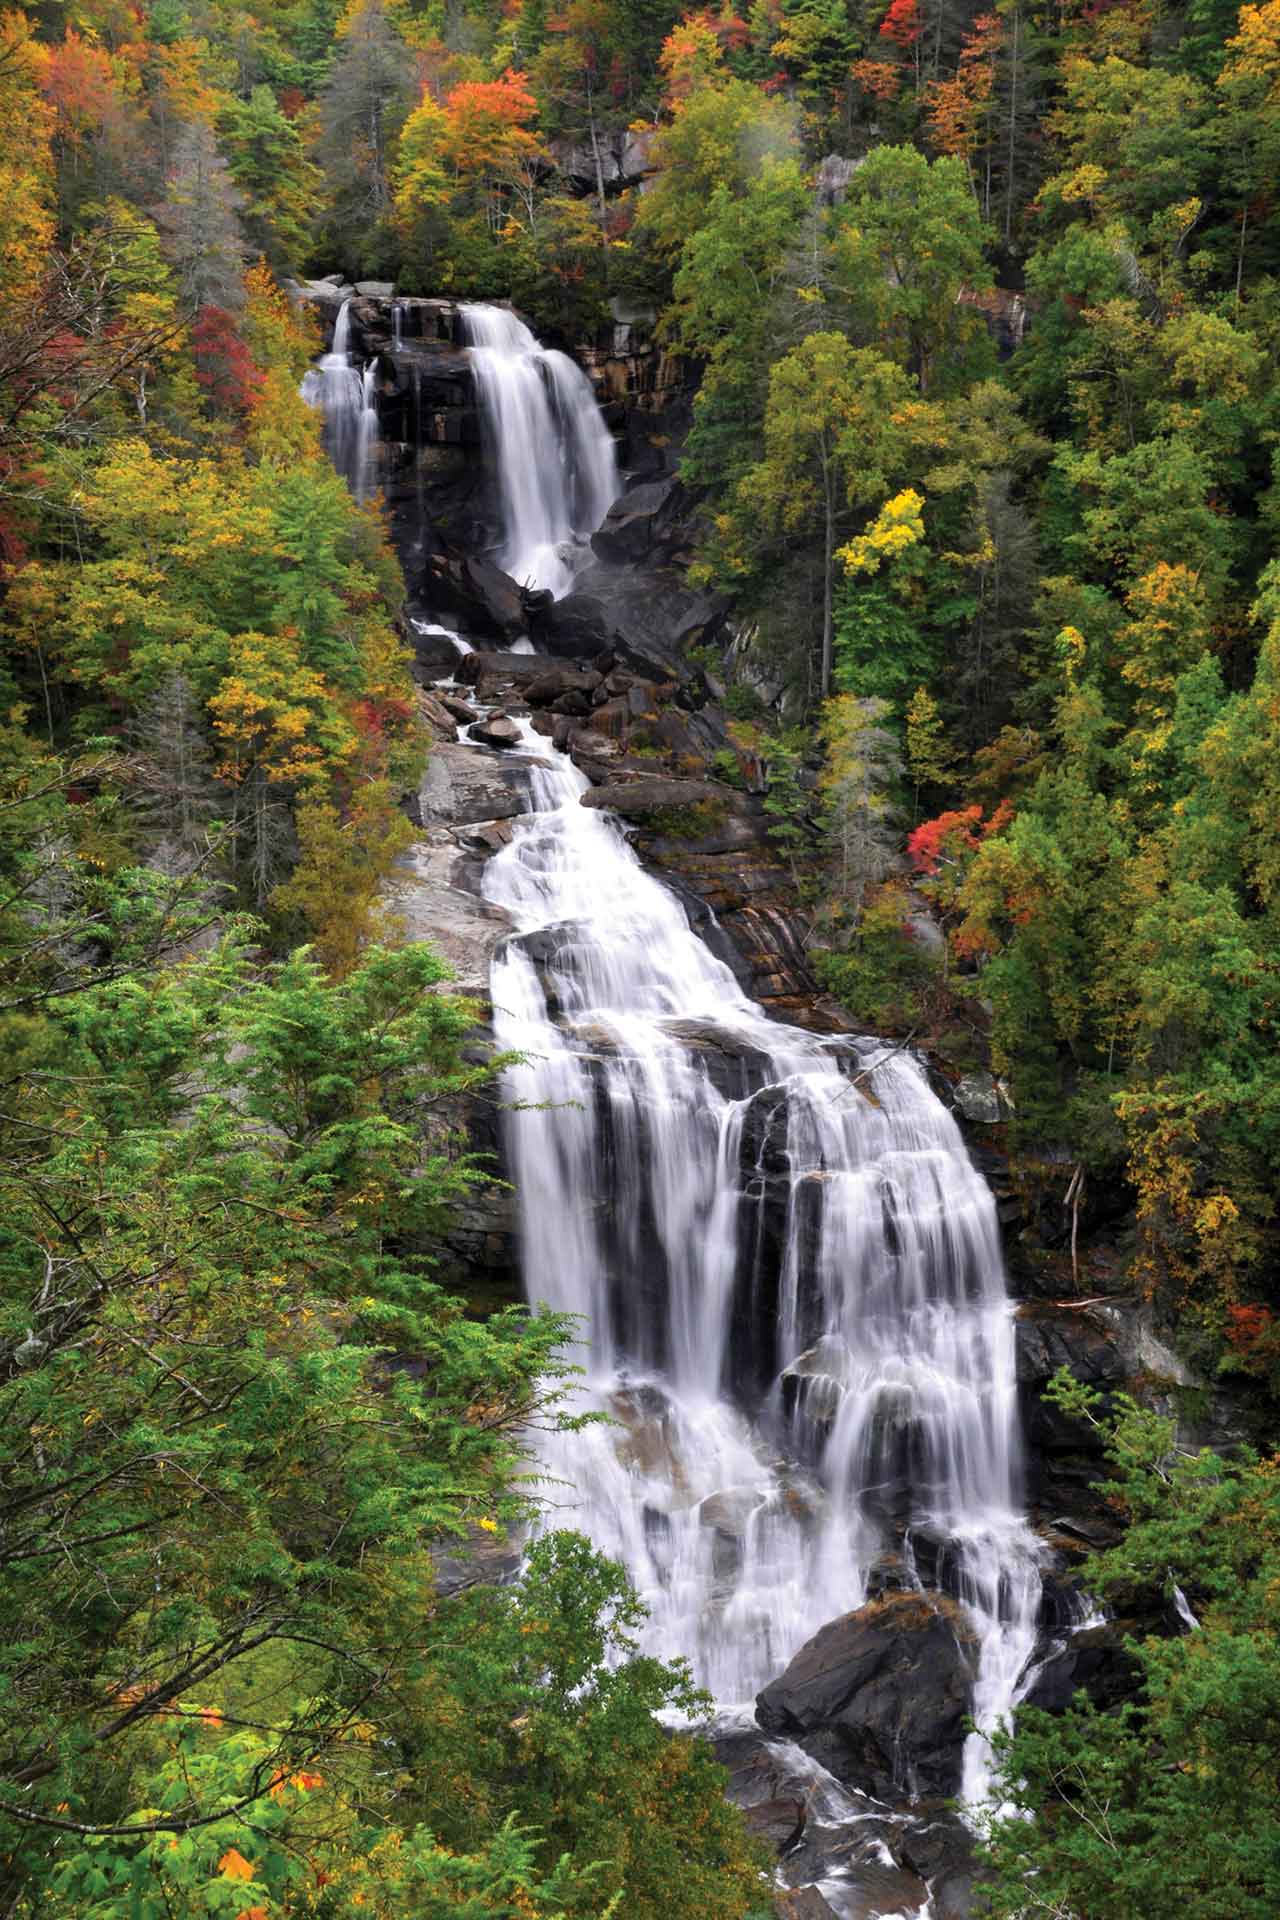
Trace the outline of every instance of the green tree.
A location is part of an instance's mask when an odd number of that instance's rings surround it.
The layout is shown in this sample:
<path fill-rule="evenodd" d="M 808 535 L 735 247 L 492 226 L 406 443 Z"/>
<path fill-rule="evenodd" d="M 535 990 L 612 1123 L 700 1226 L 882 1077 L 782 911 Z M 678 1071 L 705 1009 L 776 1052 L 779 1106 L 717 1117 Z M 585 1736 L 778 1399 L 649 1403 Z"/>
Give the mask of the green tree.
<path fill-rule="evenodd" d="M 847 307 L 858 339 L 884 347 L 917 378 L 921 391 L 954 388 L 983 363 L 987 339 L 983 317 L 960 296 L 981 294 L 992 286 L 985 250 L 991 236 L 978 211 L 962 162 L 948 155 L 930 162 L 910 147 L 876 147 L 858 169 L 835 219 L 831 270 L 834 289 Z"/>
<path fill-rule="evenodd" d="M 996 1879 L 981 1900 L 991 1916 L 1087 1913 L 1095 1920 L 1130 1920 L 1134 1914 L 1178 1911 L 1192 1920 L 1264 1920 L 1280 1897 L 1280 1616 L 1280 1480 L 1273 1460 L 1185 1452 L 1176 1444 L 1174 1424 L 1121 1395 L 1106 1416 L 1099 1396 L 1060 1374 L 1055 1395 L 1064 1412 L 1103 1428 L 1112 1471 L 1103 1491 L 1130 1522 L 1120 1545 L 1090 1558 L 1080 1570 L 1087 1588 L 1129 1608 L 1181 1592 L 1198 1618 L 1194 1630 L 1172 1639 L 1156 1634 L 1129 1640 L 1143 1683 L 1137 1701 L 1117 1713 L 1099 1713 L 1082 1697 L 1062 1716 L 1024 1711 L 1015 1734 L 999 1741 L 1006 1808 L 990 1822 L 986 1851 Z"/>
<path fill-rule="evenodd" d="M 872 350 L 856 350 L 841 333 L 814 332 L 771 367 L 765 413 L 763 458 L 741 479 L 719 530 L 730 565 L 747 572 L 746 548 L 753 530 L 809 534 L 818 542 L 822 603 L 818 685 L 824 697 L 831 687 L 834 650 L 834 575 L 837 537 L 852 505 L 872 502 L 904 455 L 910 439 L 896 415 L 910 391 L 903 373 Z"/>
<path fill-rule="evenodd" d="M 255 86 L 246 99 L 231 100 L 219 119 L 219 132 L 232 180 L 242 197 L 241 221 L 249 249 L 264 256 L 277 271 L 297 267 L 308 250 L 321 181 L 319 170 L 309 161 L 298 125 L 284 115 L 270 87 Z"/>

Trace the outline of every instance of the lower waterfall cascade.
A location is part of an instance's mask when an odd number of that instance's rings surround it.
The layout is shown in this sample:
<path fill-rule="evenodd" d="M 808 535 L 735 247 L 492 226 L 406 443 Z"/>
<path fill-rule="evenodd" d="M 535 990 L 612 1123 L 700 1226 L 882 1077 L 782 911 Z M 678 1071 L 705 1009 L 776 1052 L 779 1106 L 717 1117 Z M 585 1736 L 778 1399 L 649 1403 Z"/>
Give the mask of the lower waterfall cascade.
<path fill-rule="evenodd" d="M 620 488 L 615 450 L 586 374 L 565 354 L 542 347 L 528 327 L 510 309 L 472 302 L 461 309 L 502 516 L 502 540 L 494 556 L 499 566 L 522 585 L 548 590 L 557 598 L 568 592 L 574 575 L 573 549 L 599 527 Z"/>
<path fill-rule="evenodd" d="M 875 1039 L 819 1036 L 769 1020 L 690 925 L 677 898 L 644 869 L 614 817 L 579 803 L 590 782 L 523 721 L 530 808 L 484 870 L 483 894 L 514 921 L 491 967 L 495 1039 L 524 1058 L 505 1073 L 507 1151 L 519 1208 L 526 1295 L 580 1318 L 582 1400 L 612 1418 L 542 1444 L 551 1523 L 577 1527 L 626 1567 L 649 1612 L 647 1650 L 682 1657 L 722 1707 L 742 1709 L 820 1627 L 864 1603 L 873 1566 L 897 1531 L 908 1569 L 925 1552 L 972 1625 L 974 1731 L 964 1745 L 962 1797 L 977 1806 L 990 1794 L 988 1734 L 1016 1704 L 1035 1645 L 1042 1554 L 1020 1508 L 1013 1332 L 993 1198 L 916 1059 Z"/>

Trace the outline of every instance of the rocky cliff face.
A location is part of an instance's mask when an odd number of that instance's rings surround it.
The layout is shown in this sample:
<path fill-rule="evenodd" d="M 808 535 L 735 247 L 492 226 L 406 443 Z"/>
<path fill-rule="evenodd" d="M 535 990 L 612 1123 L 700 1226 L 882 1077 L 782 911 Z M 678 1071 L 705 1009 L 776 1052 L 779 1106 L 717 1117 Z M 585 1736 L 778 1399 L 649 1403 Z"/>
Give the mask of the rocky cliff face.
<path fill-rule="evenodd" d="M 336 276 L 294 285 L 294 297 L 315 312 L 328 347 L 339 312 L 346 304 L 352 354 L 375 367 L 374 398 L 379 420 L 378 475 L 411 592 L 418 593 L 422 570 L 429 557 L 443 553 L 463 558 L 491 544 L 496 530 L 495 502 L 481 452 L 481 432 L 472 371 L 463 340 L 460 303 L 443 298 L 395 297 L 391 283 L 368 281 L 351 284 Z M 688 369 L 653 342 L 654 313 L 615 301 L 611 320 L 590 343 L 568 343 L 591 377 L 608 420 L 621 442 L 624 467 L 637 477 L 661 475 L 670 468 L 672 445 L 687 425 Z"/>

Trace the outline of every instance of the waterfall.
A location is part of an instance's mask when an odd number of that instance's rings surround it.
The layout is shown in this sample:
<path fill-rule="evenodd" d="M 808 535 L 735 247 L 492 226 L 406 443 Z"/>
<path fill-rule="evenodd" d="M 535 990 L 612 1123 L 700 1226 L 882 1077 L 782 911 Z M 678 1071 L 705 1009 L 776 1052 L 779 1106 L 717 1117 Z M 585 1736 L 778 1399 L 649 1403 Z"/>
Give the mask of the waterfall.
<path fill-rule="evenodd" d="M 483 428 L 500 499 L 503 533 L 494 559 L 520 583 L 545 588 L 558 597 L 569 591 L 573 576 L 573 549 L 599 526 L 619 489 L 615 450 L 586 376 L 566 354 L 542 348 L 530 330 L 510 310 L 483 304 L 465 304 L 461 310 L 477 386 Z"/>
<path fill-rule="evenodd" d="M 507 1130 L 528 1298 L 580 1316 L 585 1401 L 613 1419 L 545 1442 L 552 1523 L 579 1527 L 626 1568 L 650 1611 L 645 1644 L 664 1657 L 683 1655 L 722 1705 L 747 1703 L 821 1625 L 863 1603 L 873 1562 L 902 1533 L 908 1567 L 921 1563 L 969 1609 L 979 1649 L 962 1791 L 975 1803 L 988 1791 L 987 1733 L 1010 1712 L 1034 1644 L 1040 1586 L 1038 1546 L 1021 1513 L 1011 1306 L 1006 1301 L 994 1201 L 912 1055 L 873 1039 L 815 1036 L 768 1019 L 692 929 L 678 900 L 644 869 L 614 819 L 578 803 L 588 781 L 524 722 L 531 809 L 487 866 L 482 890 L 516 925 L 494 958 L 492 988 L 497 1041 L 525 1058 L 506 1072 Z"/>
<path fill-rule="evenodd" d="M 325 441 L 333 463 L 360 502 L 367 499 L 374 483 L 379 429 L 376 401 L 376 359 L 361 367 L 350 351 L 350 300 L 343 301 L 335 321 L 332 347 L 304 377 L 300 388 L 304 401 L 323 412 Z"/>

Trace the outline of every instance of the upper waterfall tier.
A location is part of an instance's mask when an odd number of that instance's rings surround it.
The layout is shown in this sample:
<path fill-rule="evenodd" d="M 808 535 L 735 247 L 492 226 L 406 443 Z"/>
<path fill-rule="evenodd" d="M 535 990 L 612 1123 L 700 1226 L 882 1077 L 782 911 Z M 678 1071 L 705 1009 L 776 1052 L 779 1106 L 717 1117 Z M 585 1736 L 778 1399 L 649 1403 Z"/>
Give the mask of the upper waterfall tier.
<path fill-rule="evenodd" d="M 586 376 L 566 354 L 543 348 L 522 321 L 506 308 L 470 303 L 461 312 L 475 374 L 483 428 L 502 513 L 502 539 L 494 558 L 499 566 L 522 585 L 547 589 L 558 598 L 569 590 L 573 576 L 573 549 L 599 527 L 619 489 L 615 449 Z"/>
<path fill-rule="evenodd" d="M 491 977 L 497 1040 L 524 1057 L 508 1074 L 510 1156 L 519 1198 L 527 1294 L 581 1317 L 589 1395 L 617 1421 L 552 1443 L 557 1521 L 579 1525 L 626 1566 L 650 1610 L 650 1644 L 667 1657 L 684 1655 L 722 1703 L 748 1701 L 823 1624 L 863 1603 L 874 1562 L 895 1539 L 968 1609 L 975 1721 L 987 1730 L 1009 1710 L 1032 1651 L 1040 1586 L 1037 1547 L 1021 1515 L 1013 1337 L 992 1197 L 917 1063 L 881 1042 L 824 1039 L 768 1020 L 690 927 L 679 901 L 643 869 L 614 818 L 578 804 L 587 781 L 529 730 L 531 811 L 487 867 L 483 891 L 516 921 Z M 986 1743 L 975 1735 L 966 1751 L 963 1790 L 975 1800 L 985 1790 Z"/>
<path fill-rule="evenodd" d="M 351 352 L 350 301 L 344 301 L 336 316 L 331 350 L 305 374 L 301 389 L 303 399 L 323 412 L 325 440 L 334 464 L 360 501 L 367 499 L 375 480 L 375 460 L 379 431 L 375 394 L 376 364 L 371 360 L 363 364 Z"/>

